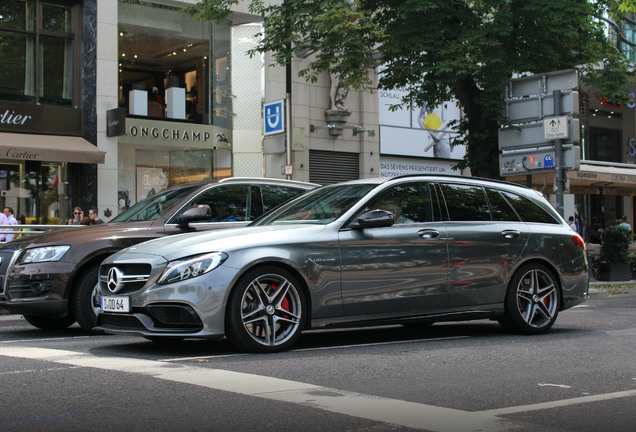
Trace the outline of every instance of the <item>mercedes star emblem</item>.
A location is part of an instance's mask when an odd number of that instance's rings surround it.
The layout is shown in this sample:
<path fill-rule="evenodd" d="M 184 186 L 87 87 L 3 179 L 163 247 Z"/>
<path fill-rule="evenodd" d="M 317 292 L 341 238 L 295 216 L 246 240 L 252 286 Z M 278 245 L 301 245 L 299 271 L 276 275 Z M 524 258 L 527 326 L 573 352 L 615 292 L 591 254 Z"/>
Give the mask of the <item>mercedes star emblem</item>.
<path fill-rule="evenodd" d="M 107 279 L 107 287 L 111 292 L 115 292 L 119 289 L 121 280 L 124 274 L 116 267 L 112 267 L 108 272 Z"/>

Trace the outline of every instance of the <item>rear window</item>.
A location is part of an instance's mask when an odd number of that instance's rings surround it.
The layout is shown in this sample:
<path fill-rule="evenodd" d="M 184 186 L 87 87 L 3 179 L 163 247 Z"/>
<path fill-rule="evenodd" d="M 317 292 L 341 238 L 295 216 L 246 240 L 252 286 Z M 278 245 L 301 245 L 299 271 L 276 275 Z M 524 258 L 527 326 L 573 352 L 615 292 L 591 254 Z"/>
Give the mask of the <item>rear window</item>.
<path fill-rule="evenodd" d="M 502 193 L 521 217 L 524 222 L 538 223 L 559 224 L 559 220 L 552 215 L 545 209 L 538 205 L 538 204 L 527 198 L 513 193 L 502 191 Z"/>

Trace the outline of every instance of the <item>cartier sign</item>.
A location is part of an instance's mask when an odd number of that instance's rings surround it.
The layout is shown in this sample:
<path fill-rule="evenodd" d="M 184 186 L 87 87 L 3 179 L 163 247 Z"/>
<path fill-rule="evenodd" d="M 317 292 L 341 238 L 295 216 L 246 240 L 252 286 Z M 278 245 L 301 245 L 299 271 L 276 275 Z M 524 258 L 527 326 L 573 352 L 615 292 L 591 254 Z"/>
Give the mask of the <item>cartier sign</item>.
<path fill-rule="evenodd" d="M 14 132 L 59 135 L 82 136 L 82 121 L 81 110 L 75 107 L 51 105 L 40 105 L 18 102 L 14 102 L 0 101 L 0 132 Z"/>

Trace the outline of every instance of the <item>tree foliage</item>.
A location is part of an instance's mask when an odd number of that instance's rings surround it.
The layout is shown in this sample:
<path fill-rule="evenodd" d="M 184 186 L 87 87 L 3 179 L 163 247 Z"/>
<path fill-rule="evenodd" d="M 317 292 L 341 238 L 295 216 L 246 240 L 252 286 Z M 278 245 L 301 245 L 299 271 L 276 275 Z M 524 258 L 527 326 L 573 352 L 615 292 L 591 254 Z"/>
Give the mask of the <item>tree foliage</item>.
<path fill-rule="evenodd" d="M 634 72 L 617 51 L 606 30 L 605 20 L 634 10 L 635 0 L 424 0 L 286 0 L 272 5 L 261 0 L 247 0 L 251 11 L 264 17 L 265 24 L 260 45 L 250 53 L 271 52 L 277 63 L 284 64 L 299 51 L 315 50 L 315 58 L 300 74 L 309 80 L 316 80 L 319 73 L 326 71 L 339 75 L 343 84 L 355 89 L 372 88 L 368 68 L 385 65 L 377 86 L 382 89 L 405 88 L 408 92 L 402 103 L 436 106 L 452 98 L 457 99 L 465 114 L 459 128 L 464 134 L 453 143 L 467 145 L 467 156 L 462 165 L 468 165 L 475 176 L 498 177 L 498 157 L 497 133 L 498 123 L 506 121 L 503 114 L 502 84 L 518 73 L 540 73 L 577 67 L 612 100 L 619 102 L 627 97 L 623 85 L 634 80 Z M 205 0 L 188 9 L 200 19 L 222 20 L 239 0 Z"/>

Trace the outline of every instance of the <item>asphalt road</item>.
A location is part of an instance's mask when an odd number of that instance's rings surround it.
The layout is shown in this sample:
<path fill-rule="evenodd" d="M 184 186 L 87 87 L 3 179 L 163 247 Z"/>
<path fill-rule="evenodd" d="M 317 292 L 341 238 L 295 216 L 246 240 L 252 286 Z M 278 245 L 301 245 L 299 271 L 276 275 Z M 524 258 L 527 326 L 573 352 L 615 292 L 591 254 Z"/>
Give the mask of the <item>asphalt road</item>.
<path fill-rule="evenodd" d="M 0 316 L 0 431 L 250 431 L 434 431 L 599 431 L 634 432 L 636 425 L 636 288 L 609 288 L 597 292 L 585 304 L 561 313 L 551 333 L 530 337 L 505 333 L 495 322 L 485 321 L 436 325 L 425 331 L 394 326 L 371 329 L 311 332 L 304 334 L 295 350 L 269 356 L 240 353 L 224 342 L 187 341 L 175 344 L 157 344 L 139 338 L 107 335 L 85 336 L 78 327 L 48 333 L 30 327 L 19 315 Z"/>

